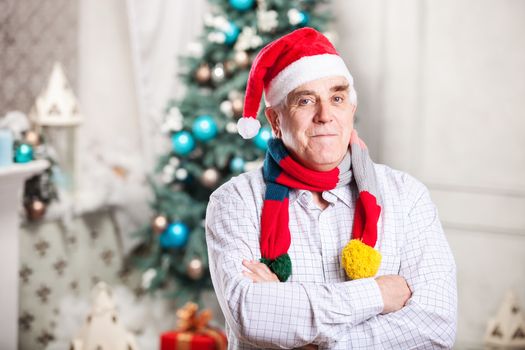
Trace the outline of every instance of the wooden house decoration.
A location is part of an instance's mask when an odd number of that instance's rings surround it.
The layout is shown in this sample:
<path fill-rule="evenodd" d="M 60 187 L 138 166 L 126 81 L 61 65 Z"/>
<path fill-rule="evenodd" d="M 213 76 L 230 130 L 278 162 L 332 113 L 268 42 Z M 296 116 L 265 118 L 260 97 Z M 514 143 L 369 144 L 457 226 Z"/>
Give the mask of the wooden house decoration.
<path fill-rule="evenodd" d="M 69 84 L 61 64 L 57 62 L 54 66 L 47 86 L 37 98 L 34 106 L 30 113 L 30 118 L 35 127 L 35 129 L 42 132 L 48 144 L 55 149 L 58 162 L 67 179 L 66 188 L 71 191 L 75 188 L 76 166 L 75 158 L 76 156 L 76 127 L 83 122 L 83 118 L 80 113 L 78 103 L 72 89 Z"/>
<path fill-rule="evenodd" d="M 502 347 L 510 349 L 525 349 L 525 317 L 515 292 L 509 290 L 506 295 L 495 318 L 489 320 L 484 341 L 486 345 Z"/>

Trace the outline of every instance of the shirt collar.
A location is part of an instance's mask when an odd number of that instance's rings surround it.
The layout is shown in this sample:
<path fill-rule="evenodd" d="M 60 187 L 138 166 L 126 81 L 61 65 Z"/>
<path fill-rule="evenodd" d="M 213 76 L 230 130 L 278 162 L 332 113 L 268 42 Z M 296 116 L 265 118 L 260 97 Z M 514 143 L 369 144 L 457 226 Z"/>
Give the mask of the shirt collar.
<path fill-rule="evenodd" d="M 290 189 L 289 194 L 289 202 L 290 206 L 292 204 L 300 198 L 303 194 L 303 193 L 307 192 L 307 190 L 295 189 Z"/>
<path fill-rule="evenodd" d="M 338 199 L 344 203 L 344 204 L 350 208 L 352 207 L 352 190 L 353 192 L 355 186 L 355 182 L 352 182 L 348 185 L 337 188 L 327 191 L 323 196 L 324 199 L 330 202 L 335 202 L 337 198 Z M 334 198 L 333 199 L 332 201 L 330 197 Z"/>
<path fill-rule="evenodd" d="M 342 201 L 344 204 L 350 208 L 352 207 L 352 193 L 355 183 L 351 182 L 349 186 L 344 186 L 323 192 L 323 198 L 329 202 L 334 203 L 338 200 Z M 296 201 L 304 195 L 308 195 L 309 190 L 295 189 L 290 189 L 289 196 L 289 205 L 293 204 Z"/>

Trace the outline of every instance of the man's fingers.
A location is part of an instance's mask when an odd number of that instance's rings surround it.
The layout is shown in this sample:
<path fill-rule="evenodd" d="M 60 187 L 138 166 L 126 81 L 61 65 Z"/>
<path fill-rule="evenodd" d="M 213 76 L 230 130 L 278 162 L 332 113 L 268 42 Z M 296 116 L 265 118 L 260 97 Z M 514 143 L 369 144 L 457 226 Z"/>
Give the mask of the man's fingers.
<path fill-rule="evenodd" d="M 273 274 L 273 273 L 270 269 L 266 264 L 261 263 L 259 264 L 263 266 L 261 266 L 264 271 L 268 274 Z"/>
<path fill-rule="evenodd" d="M 251 271 L 255 273 L 263 274 L 272 273 L 269 269 L 265 264 L 258 262 L 253 261 L 243 260 L 243 265 Z"/>
<path fill-rule="evenodd" d="M 260 277 L 267 275 L 264 270 L 260 265 L 265 265 L 261 263 L 255 263 L 250 261 L 244 260 L 243 261 L 243 266 L 245 266 L 248 270 L 251 273 L 258 276 L 262 276 Z"/>
<path fill-rule="evenodd" d="M 241 264 L 249 270 L 243 272 L 243 274 L 251 279 L 255 282 L 272 282 L 279 281 L 277 277 L 268 267 L 268 266 L 260 262 L 255 261 L 243 260 Z"/>

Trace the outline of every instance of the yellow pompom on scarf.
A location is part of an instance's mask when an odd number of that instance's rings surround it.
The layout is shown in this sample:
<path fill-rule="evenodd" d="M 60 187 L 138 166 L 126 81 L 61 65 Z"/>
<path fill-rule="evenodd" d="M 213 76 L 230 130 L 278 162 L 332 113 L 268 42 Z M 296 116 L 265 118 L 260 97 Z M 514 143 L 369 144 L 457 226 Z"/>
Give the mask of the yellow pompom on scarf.
<path fill-rule="evenodd" d="M 342 251 L 342 265 L 348 277 L 354 279 L 366 278 L 375 276 L 379 269 L 382 257 L 378 251 L 357 239 L 352 239 L 345 247 Z"/>

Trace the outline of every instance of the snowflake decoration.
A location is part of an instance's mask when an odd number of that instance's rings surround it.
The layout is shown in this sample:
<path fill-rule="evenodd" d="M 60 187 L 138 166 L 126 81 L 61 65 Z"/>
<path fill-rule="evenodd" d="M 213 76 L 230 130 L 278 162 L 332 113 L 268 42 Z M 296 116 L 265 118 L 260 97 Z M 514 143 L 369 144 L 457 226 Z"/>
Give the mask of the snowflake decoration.
<path fill-rule="evenodd" d="M 163 124 L 161 127 L 161 131 L 166 134 L 170 132 L 182 130 L 183 126 L 183 117 L 180 111 L 177 107 L 172 107 L 169 111 Z"/>
<path fill-rule="evenodd" d="M 270 32 L 277 28 L 278 24 L 278 14 L 275 10 L 272 10 L 268 11 L 258 11 L 257 14 L 258 28 L 263 32 Z"/>
<path fill-rule="evenodd" d="M 300 24 L 304 17 L 303 16 L 299 10 L 295 9 L 290 9 L 287 14 L 288 14 L 289 23 L 294 26 Z"/>
<path fill-rule="evenodd" d="M 261 46 L 263 42 L 262 38 L 258 36 L 255 29 L 251 27 L 244 27 L 238 38 L 236 43 L 234 49 L 238 51 L 247 51 L 251 49 L 255 49 Z"/>

